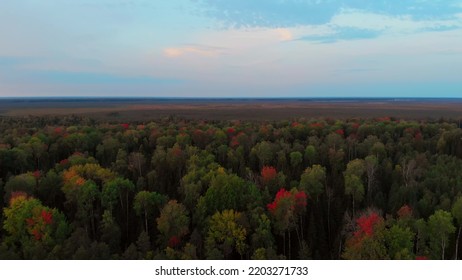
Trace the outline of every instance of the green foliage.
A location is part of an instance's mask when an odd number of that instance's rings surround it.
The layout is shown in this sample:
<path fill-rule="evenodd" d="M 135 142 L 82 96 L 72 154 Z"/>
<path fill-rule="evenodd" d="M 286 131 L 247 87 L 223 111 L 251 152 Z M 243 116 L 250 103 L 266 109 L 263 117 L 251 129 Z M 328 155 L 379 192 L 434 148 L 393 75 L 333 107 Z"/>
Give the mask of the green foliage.
<path fill-rule="evenodd" d="M 209 259 L 216 259 L 222 256 L 225 258 L 231 257 L 233 253 L 237 253 L 242 257 L 244 254 L 247 247 L 245 242 L 247 234 L 246 229 L 240 224 L 242 217 L 241 213 L 233 210 L 223 210 L 225 211 L 215 213 L 211 218 L 206 240 L 205 242 L 206 254 Z"/>
<path fill-rule="evenodd" d="M 183 237 L 189 232 L 189 217 L 185 207 L 180 203 L 175 200 L 170 200 L 164 207 L 161 211 L 160 216 L 157 220 L 157 228 L 160 233 L 159 242 L 164 246 L 175 247 L 176 245 L 174 239 L 177 239 L 179 243 Z"/>
<path fill-rule="evenodd" d="M 210 185 L 204 196 L 206 209 L 209 214 L 215 213 L 217 211 L 222 211 L 228 209 L 233 209 L 237 211 L 245 211 L 250 204 L 258 204 L 261 199 L 260 194 L 254 184 L 246 181 L 234 174 L 227 174 L 223 171 L 219 170 L 217 175 L 211 180 Z"/>
<path fill-rule="evenodd" d="M 429 217 L 428 223 L 428 227 L 430 235 L 430 248 L 432 249 L 433 257 L 437 259 L 438 258 L 445 259 L 445 251 L 448 246 L 450 236 L 454 233 L 456 229 L 453 224 L 453 218 L 450 212 L 441 210 L 437 210 L 433 215 Z"/>
<path fill-rule="evenodd" d="M 13 192 L 23 192 L 29 195 L 33 195 L 36 184 L 36 180 L 32 173 L 24 173 L 26 174 L 21 174 L 17 176 L 11 177 L 6 183 L 4 187 L 4 193 L 5 191 L 4 200 L 6 202 L 8 202 Z"/>
<path fill-rule="evenodd" d="M 312 197 L 317 197 L 324 192 L 325 188 L 326 176 L 326 169 L 320 165 L 314 165 L 311 167 L 307 168 L 304 172 L 301 177 L 300 184 L 300 189 L 304 191 Z"/>

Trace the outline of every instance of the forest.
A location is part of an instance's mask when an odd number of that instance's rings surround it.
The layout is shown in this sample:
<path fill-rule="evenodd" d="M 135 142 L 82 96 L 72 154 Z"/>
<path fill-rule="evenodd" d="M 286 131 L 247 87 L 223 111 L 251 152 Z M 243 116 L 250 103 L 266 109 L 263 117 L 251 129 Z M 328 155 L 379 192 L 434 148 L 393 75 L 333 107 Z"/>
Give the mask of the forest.
<path fill-rule="evenodd" d="M 462 133 L 459 122 L 450 119 L 428 120 L 409 120 L 390 117 L 374 118 L 322 118 L 263 121 L 193 120 L 176 117 L 166 117 L 150 121 L 125 123 L 74 116 L 0 117 L 0 259 L 254 259 L 413 259 L 458 259 L 462 220 Z"/>

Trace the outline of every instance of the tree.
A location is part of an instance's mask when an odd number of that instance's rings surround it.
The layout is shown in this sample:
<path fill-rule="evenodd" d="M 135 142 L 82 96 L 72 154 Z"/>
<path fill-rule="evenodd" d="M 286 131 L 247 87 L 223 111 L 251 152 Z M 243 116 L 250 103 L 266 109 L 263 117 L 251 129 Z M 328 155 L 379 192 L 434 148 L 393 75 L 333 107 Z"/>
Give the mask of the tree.
<path fill-rule="evenodd" d="M 305 150 L 304 157 L 306 163 L 310 165 L 312 165 L 315 160 L 316 156 L 316 148 L 312 145 L 308 145 Z"/>
<path fill-rule="evenodd" d="M 300 152 L 296 151 L 295 152 L 291 152 L 289 156 L 290 158 L 290 162 L 291 166 L 295 169 L 298 169 L 301 164 L 303 161 L 303 156 Z"/>
<path fill-rule="evenodd" d="M 415 235 L 408 226 L 404 228 L 398 225 L 392 225 L 390 229 L 385 232 L 385 240 L 388 250 L 388 255 L 393 259 L 413 259 L 413 253 L 414 239 Z"/>
<path fill-rule="evenodd" d="M 138 152 L 134 152 L 130 154 L 129 159 L 128 168 L 133 172 L 134 176 L 135 180 L 137 174 L 140 178 L 142 176 L 146 162 L 146 160 L 143 154 Z"/>
<path fill-rule="evenodd" d="M 266 141 L 265 141 L 258 143 L 254 148 L 259 161 L 260 167 L 261 168 L 266 165 L 270 165 L 272 161 L 274 155 L 273 154 L 272 148 L 270 143 Z"/>
<path fill-rule="evenodd" d="M 222 211 L 228 209 L 233 209 L 237 211 L 244 211 L 250 205 L 258 205 L 261 200 L 261 195 L 255 185 L 245 180 L 234 174 L 226 174 L 221 168 L 210 182 L 210 186 L 204 195 L 206 208 L 208 214 L 212 214 L 218 211 Z"/>
<path fill-rule="evenodd" d="M 351 195 L 352 199 L 352 205 L 353 217 L 355 214 L 355 202 L 361 202 L 364 197 L 364 186 L 361 178 L 364 173 L 365 169 L 364 165 L 364 161 L 360 159 L 356 159 L 351 161 L 347 164 L 347 168 L 344 173 L 345 185 L 345 195 Z"/>
<path fill-rule="evenodd" d="M 355 220 L 355 230 L 346 241 L 345 250 L 341 257 L 347 259 L 388 259 L 387 251 L 384 240 L 384 227 L 383 219 L 374 211 L 368 211 Z"/>
<path fill-rule="evenodd" d="M 105 242 L 109 247 L 112 253 L 116 253 L 119 252 L 121 239 L 121 231 L 119 226 L 114 219 L 110 210 L 105 210 L 102 216 L 102 220 L 100 226 L 101 241 Z"/>
<path fill-rule="evenodd" d="M 106 182 L 103 186 L 101 197 L 102 205 L 108 209 L 108 210 L 112 211 L 117 203 L 120 207 L 120 210 L 124 213 L 126 226 L 126 233 L 128 238 L 129 230 L 129 223 L 130 211 L 131 207 L 130 205 L 132 194 L 135 190 L 135 185 L 129 180 L 118 177 Z"/>
<path fill-rule="evenodd" d="M 304 191 L 312 197 L 318 198 L 319 195 L 323 193 L 325 189 L 326 175 L 326 169 L 320 165 L 314 165 L 311 167 L 307 168 L 301 176 L 300 185 L 300 189 Z"/>
<path fill-rule="evenodd" d="M 307 203 L 307 195 L 303 191 L 299 191 L 294 189 L 290 192 L 282 188 L 278 192 L 273 202 L 267 205 L 269 211 L 274 219 L 274 227 L 277 233 L 283 236 L 284 246 L 284 255 L 285 253 L 285 235 L 287 231 L 289 234 L 289 244 L 290 245 L 290 230 L 294 228 L 296 229 L 299 244 L 301 247 L 301 240 L 299 232 L 297 225 L 298 218 L 304 211 L 306 207 Z M 289 256 L 291 255 L 290 246 L 289 246 Z"/>
<path fill-rule="evenodd" d="M 261 170 L 261 179 L 263 184 L 265 185 L 271 183 L 277 176 L 277 171 L 274 167 L 270 166 L 264 166 Z"/>
<path fill-rule="evenodd" d="M 455 258 L 457 261 L 458 257 L 458 251 L 459 243 L 462 227 L 462 197 L 458 197 L 454 203 L 452 209 L 452 214 L 456 221 L 459 226 L 458 231 L 457 238 L 456 236 L 455 254 Z"/>
<path fill-rule="evenodd" d="M 32 173 L 26 173 L 11 177 L 6 183 L 4 187 L 5 196 L 4 197 L 5 203 L 9 201 L 12 193 L 17 192 L 23 192 L 29 195 L 33 195 L 36 184 L 36 180 Z"/>
<path fill-rule="evenodd" d="M 247 233 L 246 229 L 240 224 L 240 220 L 243 218 L 241 213 L 233 210 L 223 210 L 225 211 L 215 213 L 211 218 L 206 240 L 205 243 L 206 253 L 209 259 L 215 259 L 220 257 L 220 255 L 225 258 L 230 257 L 234 250 L 236 252 L 242 257 L 247 247 L 245 242 Z"/>
<path fill-rule="evenodd" d="M 374 184 L 376 180 L 376 173 L 378 165 L 378 161 L 376 156 L 370 155 L 372 156 L 367 156 L 365 159 L 365 167 L 367 178 L 367 194 L 368 202 L 371 203 L 373 196 L 373 190 Z"/>
<path fill-rule="evenodd" d="M 149 235 L 148 226 L 148 220 L 153 214 L 156 207 L 160 209 L 163 204 L 167 201 L 167 196 L 162 195 L 155 192 L 141 191 L 135 195 L 134 199 L 133 206 L 138 216 L 139 215 L 144 215 L 145 223 L 145 230 Z"/>
<path fill-rule="evenodd" d="M 445 258 L 445 250 L 448 246 L 449 236 L 455 232 L 455 228 L 452 222 L 453 218 L 450 212 L 442 210 L 437 210 L 433 215 L 429 217 L 428 224 L 429 229 L 430 233 L 430 245 L 435 255 L 441 254 L 441 259 L 444 260 Z"/>
<path fill-rule="evenodd" d="M 62 213 L 55 209 L 43 206 L 39 200 L 31 197 L 24 193 L 15 193 L 11 196 L 8 208 L 4 208 L 4 214 L 5 218 L 3 228 L 6 232 L 4 243 L 8 246 L 14 248 L 24 259 L 40 258 L 46 258 L 46 255 L 57 245 L 62 244 L 69 232 L 69 228 L 64 216 Z M 40 251 L 36 251 L 39 247 L 42 255 L 35 255 Z"/>
<path fill-rule="evenodd" d="M 178 246 L 182 239 L 189 231 L 189 218 L 185 206 L 175 200 L 170 200 L 164 207 L 161 211 L 160 216 L 157 220 L 157 227 L 160 233 L 159 240 L 161 244 L 174 248 Z"/>

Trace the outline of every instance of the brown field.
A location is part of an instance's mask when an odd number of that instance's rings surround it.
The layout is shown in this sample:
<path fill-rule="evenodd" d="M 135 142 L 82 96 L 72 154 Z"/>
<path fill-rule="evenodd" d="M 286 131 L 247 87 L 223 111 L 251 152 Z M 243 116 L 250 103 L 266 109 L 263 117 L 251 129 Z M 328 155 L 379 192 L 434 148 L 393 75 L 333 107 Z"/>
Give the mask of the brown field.
<path fill-rule="evenodd" d="M 382 117 L 386 116 L 407 119 L 434 119 L 445 118 L 458 119 L 462 118 L 462 99 L 415 99 L 411 100 L 399 99 L 334 99 L 330 100 L 264 99 L 226 99 L 202 100 L 174 99 L 170 100 L 148 99 L 76 99 L 70 100 L 48 99 L 0 99 L 0 116 L 9 117 L 36 116 L 58 116 L 67 115 L 88 116 L 96 119 L 113 120 L 137 120 L 142 121 L 172 116 L 190 119 L 243 120 L 276 120 L 296 118 L 316 118 L 320 117 L 341 118 L 352 118 L 356 117 L 367 118 Z"/>

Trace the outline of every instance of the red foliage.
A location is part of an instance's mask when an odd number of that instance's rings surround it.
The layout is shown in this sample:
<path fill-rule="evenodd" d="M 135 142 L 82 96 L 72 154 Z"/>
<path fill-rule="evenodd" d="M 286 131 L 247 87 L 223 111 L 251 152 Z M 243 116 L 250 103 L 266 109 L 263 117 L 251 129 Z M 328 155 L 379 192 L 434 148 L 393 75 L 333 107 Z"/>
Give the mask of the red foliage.
<path fill-rule="evenodd" d="M 378 224 L 380 222 L 380 218 L 377 213 L 373 212 L 367 216 L 364 215 L 357 219 L 356 222 L 359 227 L 359 228 L 354 234 L 354 235 L 359 237 L 364 235 L 368 236 L 372 236 L 374 232 L 374 226 Z"/>
<path fill-rule="evenodd" d="M 273 202 L 268 204 L 267 206 L 268 210 L 272 213 L 278 208 L 280 202 L 284 199 L 290 199 L 291 201 L 291 206 L 290 208 L 299 212 L 303 211 L 307 204 L 307 197 L 308 197 L 303 191 L 299 191 L 294 193 L 288 191 L 283 188 L 281 188 L 277 193 Z"/>
<path fill-rule="evenodd" d="M 127 123 L 124 123 L 120 124 L 121 127 L 125 129 L 128 129 L 129 128 L 129 124 Z"/>
<path fill-rule="evenodd" d="M 337 134 L 343 136 L 345 135 L 345 133 L 343 129 L 338 129 L 334 132 Z"/>
<path fill-rule="evenodd" d="M 351 127 L 355 130 L 357 130 L 360 126 L 360 124 L 358 123 L 355 123 L 351 124 Z"/>
<path fill-rule="evenodd" d="M 38 170 L 37 170 L 33 172 L 33 175 L 37 181 L 41 176 L 41 172 Z"/>
<path fill-rule="evenodd" d="M 54 133 L 56 134 L 60 134 L 58 135 L 62 134 L 63 130 L 61 127 L 57 127 L 54 129 Z"/>
<path fill-rule="evenodd" d="M 269 132 L 269 130 L 266 126 L 262 125 L 259 130 L 259 133 L 263 135 L 267 136 Z"/>
<path fill-rule="evenodd" d="M 70 162 L 69 161 L 68 159 L 64 159 L 60 161 L 60 165 L 66 165 Z"/>
<path fill-rule="evenodd" d="M 234 148 L 240 145 L 240 144 L 236 136 L 234 136 L 231 138 L 230 147 Z"/>
<path fill-rule="evenodd" d="M 176 236 L 172 236 L 169 240 L 168 242 L 168 246 L 172 248 L 173 248 L 177 247 L 180 243 L 180 239 Z"/>
<path fill-rule="evenodd" d="M 422 140 L 423 137 L 421 132 L 419 131 L 415 134 L 414 138 L 417 142 L 418 141 Z"/>
<path fill-rule="evenodd" d="M 75 181 L 75 184 L 78 186 L 82 186 L 86 182 L 84 178 L 80 177 Z"/>
<path fill-rule="evenodd" d="M 42 237 L 43 236 L 41 232 L 37 229 L 33 229 L 32 231 L 32 235 L 33 234 L 35 239 L 38 240 L 40 240 Z"/>
<path fill-rule="evenodd" d="M 408 128 L 407 128 L 403 131 L 406 133 L 410 134 L 414 134 L 414 129 L 410 127 Z"/>
<path fill-rule="evenodd" d="M 173 156 L 177 158 L 180 158 L 183 154 L 183 153 L 182 149 L 178 146 L 174 146 L 171 151 L 172 151 Z"/>
<path fill-rule="evenodd" d="M 231 127 L 226 130 L 226 134 L 229 136 L 234 135 L 236 131 L 234 128 Z"/>
<path fill-rule="evenodd" d="M 283 188 L 281 188 L 277 193 L 275 198 L 273 202 L 268 204 L 267 207 L 270 212 L 274 212 L 277 208 L 280 201 L 285 198 L 291 196 L 291 193 Z"/>
<path fill-rule="evenodd" d="M 277 171 L 274 167 L 270 166 L 264 166 L 261 171 L 261 175 L 263 184 L 266 184 L 270 182 L 275 179 L 277 175 Z"/>
<path fill-rule="evenodd" d="M 416 256 L 416 260 L 428 260 L 428 257 L 426 256 Z"/>
<path fill-rule="evenodd" d="M 303 208 L 307 206 L 307 199 L 308 197 L 305 192 L 301 191 L 300 191 L 296 193 L 294 197 L 295 199 L 296 206 L 299 208 Z"/>
<path fill-rule="evenodd" d="M 399 209 L 397 213 L 399 218 L 407 218 L 412 216 L 412 208 L 407 205 L 404 205 Z"/>
<path fill-rule="evenodd" d="M 297 122 L 292 122 L 291 126 L 293 127 L 297 127 L 301 125 Z"/>
<path fill-rule="evenodd" d="M 310 124 L 310 127 L 313 128 L 322 128 L 325 126 L 321 123 L 318 122 Z"/>
<path fill-rule="evenodd" d="M 379 122 L 388 122 L 392 119 L 389 117 L 382 117 L 375 119 Z"/>
<path fill-rule="evenodd" d="M 207 141 L 207 134 L 203 131 L 199 129 L 195 129 L 193 133 L 192 134 L 192 139 L 194 143 L 200 146 L 202 145 L 205 146 Z"/>
<path fill-rule="evenodd" d="M 45 224 L 51 224 L 53 220 L 53 215 L 51 211 L 48 211 L 42 210 L 41 215 L 42 219 Z"/>
<path fill-rule="evenodd" d="M 29 227 L 33 227 L 35 223 L 34 219 L 32 218 L 28 218 L 27 217 L 26 222 Z"/>
<path fill-rule="evenodd" d="M 206 134 L 210 137 L 213 137 L 215 135 L 216 131 L 215 129 L 211 128 L 209 128 L 206 132 L 208 133 Z"/>

